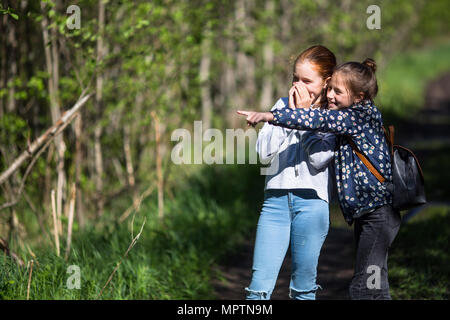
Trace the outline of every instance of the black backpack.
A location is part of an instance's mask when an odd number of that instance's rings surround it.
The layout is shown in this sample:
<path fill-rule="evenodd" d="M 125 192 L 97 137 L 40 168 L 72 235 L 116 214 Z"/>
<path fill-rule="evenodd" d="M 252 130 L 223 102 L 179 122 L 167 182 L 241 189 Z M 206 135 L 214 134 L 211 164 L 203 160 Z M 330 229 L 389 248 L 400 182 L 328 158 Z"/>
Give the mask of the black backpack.
<path fill-rule="evenodd" d="M 401 211 L 406 210 L 425 204 L 426 200 L 423 173 L 418 160 L 412 151 L 402 146 L 394 144 L 394 126 L 389 126 L 389 132 L 384 128 L 386 137 L 390 148 L 392 172 L 393 184 L 392 182 L 393 205 L 394 208 Z"/>
<path fill-rule="evenodd" d="M 390 150 L 391 159 L 392 175 L 393 182 L 388 184 L 388 190 L 393 194 L 393 208 L 400 211 L 407 210 L 425 204 L 426 202 L 424 182 L 424 176 L 418 160 L 412 151 L 402 146 L 394 144 L 394 126 L 389 126 L 389 132 L 383 127 Z M 349 136 L 348 141 L 354 151 L 371 172 L 381 183 L 386 182 L 384 178 L 373 166 L 370 162 L 358 149 Z"/>

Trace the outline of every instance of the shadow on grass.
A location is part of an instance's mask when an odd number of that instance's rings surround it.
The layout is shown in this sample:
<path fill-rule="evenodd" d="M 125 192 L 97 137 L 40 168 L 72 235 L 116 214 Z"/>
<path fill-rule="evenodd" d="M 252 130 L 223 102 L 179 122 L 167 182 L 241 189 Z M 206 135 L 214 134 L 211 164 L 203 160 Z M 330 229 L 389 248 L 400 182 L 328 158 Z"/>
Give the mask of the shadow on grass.
<path fill-rule="evenodd" d="M 390 282 L 393 298 L 398 299 L 449 299 L 450 265 L 449 247 L 448 243 L 450 235 L 450 209 L 447 207 L 429 209 L 423 216 L 407 224 L 402 226 L 396 240 L 394 242 L 390 251 L 389 265 L 390 271 Z"/>

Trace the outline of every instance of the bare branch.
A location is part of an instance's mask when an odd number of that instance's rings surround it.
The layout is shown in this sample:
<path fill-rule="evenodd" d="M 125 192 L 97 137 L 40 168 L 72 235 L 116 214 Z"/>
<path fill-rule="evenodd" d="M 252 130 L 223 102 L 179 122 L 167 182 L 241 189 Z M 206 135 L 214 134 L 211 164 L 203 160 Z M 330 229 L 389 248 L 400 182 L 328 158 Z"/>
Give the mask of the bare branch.
<path fill-rule="evenodd" d="M 70 121 L 74 118 L 74 114 L 83 106 L 92 95 L 92 93 L 86 95 L 79 99 L 75 105 L 69 110 L 65 112 L 59 120 L 42 135 L 27 147 L 25 151 L 13 162 L 13 164 L 0 175 L 0 184 L 4 183 L 24 162 L 28 159 L 44 144 L 49 140 L 53 139 L 57 134 L 61 132 L 61 129 L 65 128 Z"/>

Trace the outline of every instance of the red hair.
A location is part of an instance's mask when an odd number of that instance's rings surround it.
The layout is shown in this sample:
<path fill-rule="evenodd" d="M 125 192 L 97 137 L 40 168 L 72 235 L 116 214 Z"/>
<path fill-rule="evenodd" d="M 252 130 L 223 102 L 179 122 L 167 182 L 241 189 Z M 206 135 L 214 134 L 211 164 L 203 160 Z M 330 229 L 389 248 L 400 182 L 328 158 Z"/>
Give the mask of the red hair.
<path fill-rule="evenodd" d="M 311 63 L 315 66 L 317 71 L 324 80 L 332 75 L 334 69 L 336 65 L 336 58 L 334 54 L 327 48 L 323 46 L 319 45 L 315 45 L 305 50 L 297 57 L 293 66 L 295 71 L 296 63 L 307 61 Z"/>
<path fill-rule="evenodd" d="M 315 45 L 303 51 L 295 60 L 293 67 L 295 74 L 295 69 L 298 63 L 301 63 L 307 61 L 311 63 L 323 80 L 324 80 L 332 76 L 334 69 L 336 66 L 336 58 L 334 54 L 327 48 L 323 46 L 319 45 Z M 327 104 L 326 92 L 324 88 L 321 94 L 321 99 L 320 104 L 325 108 Z"/>

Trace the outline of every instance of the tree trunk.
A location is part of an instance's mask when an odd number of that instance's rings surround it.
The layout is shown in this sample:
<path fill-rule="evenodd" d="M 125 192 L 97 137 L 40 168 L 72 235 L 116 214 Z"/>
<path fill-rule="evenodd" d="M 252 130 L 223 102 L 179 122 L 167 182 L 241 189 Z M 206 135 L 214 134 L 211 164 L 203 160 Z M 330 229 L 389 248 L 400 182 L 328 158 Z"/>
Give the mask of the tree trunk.
<path fill-rule="evenodd" d="M 7 41 L 6 37 L 1 36 L 0 39 L 0 57 L 1 61 L 0 70 L 0 88 L 6 88 L 7 78 Z M 7 34 L 7 19 L 8 19 L 7 15 L 2 15 L 1 20 L 1 26 L 0 30 L 1 34 Z M 0 117 L 2 117 L 5 111 L 5 98 L 0 96 Z"/>
<path fill-rule="evenodd" d="M 283 60 L 281 65 L 278 66 L 282 68 L 282 72 L 277 72 L 277 76 L 275 77 L 276 85 L 275 91 L 276 89 L 275 97 L 284 97 L 288 95 L 289 85 L 292 80 L 292 66 L 296 57 L 299 53 L 293 51 L 287 59 Z M 285 44 L 289 43 L 292 33 L 293 27 L 291 23 L 293 15 L 291 11 L 292 10 L 290 0 L 281 0 L 280 5 L 281 3 L 282 15 L 280 18 L 280 28 L 281 42 Z M 285 48 L 288 53 L 293 48 L 298 48 L 298 43 L 294 46 L 288 46 Z M 265 110 L 260 111 L 268 111 L 275 101 L 272 101 L 271 105 L 267 106 Z M 304 48 L 300 48 L 301 50 Z"/>
<path fill-rule="evenodd" d="M 85 225 L 85 219 L 84 215 L 82 197 L 81 186 L 80 184 L 83 165 L 82 160 L 83 162 L 82 145 L 82 116 L 80 112 L 76 119 L 74 124 L 75 138 L 76 139 L 75 144 L 75 186 L 77 191 L 76 195 L 76 199 L 77 215 L 80 229 L 83 229 Z"/>
<path fill-rule="evenodd" d="M 98 198 L 96 202 L 97 206 L 97 216 L 99 217 L 103 215 L 104 206 L 103 189 L 103 163 L 101 141 L 102 129 L 100 121 L 103 107 L 103 82 L 104 80 L 103 73 L 97 70 L 96 85 L 95 105 L 97 113 L 97 123 L 94 132 L 95 163 L 96 175 L 96 191 Z M 98 14 L 98 25 L 97 52 L 97 69 L 102 60 L 105 52 L 103 42 L 105 18 L 105 5 L 104 1 L 99 1 Z"/>
<path fill-rule="evenodd" d="M 236 55 L 236 68 L 238 81 L 242 82 L 242 86 L 240 86 L 240 91 L 237 97 L 237 106 L 243 106 L 258 107 L 255 103 L 256 89 L 255 66 L 255 58 L 246 52 L 249 48 L 253 48 L 255 44 L 254 27 L 255 22 L 251 15 L 251 11 L 255 5 L 254 1 L 247 1 L 239 0 L 236 4 L 235 16 L 236 20 L 236 24 L 243 34 L 239 41 L 240 47 Z"/>
<path fill-rule="evenodd" d="M 136 195 L 134 191 L 135 191 L 135 181 L 134 170 L 132 160 L 131 149 L 130 126 L 128 125 L 124 125 L 123 134 L 124 132 L 124 140 L 123 144 L 126 163 L 127 179 L 129 187 L 133 190 L 134 199 Z"/>
<path fill-rule="evenodd" d="M 6 25 L 8 25 L 8 33 L 9 55 L 10 60 L 9 65 L 10 68 L 8 78 L 9 80 L 14 81 L 16 78 L 18 73 L 17 64 L 17 60 L 19 59 L 18 54 L 17 43 L 18 45 L 17 38 L 15 22 L 10 22 Z M 15 112 L 16 108 L 15 91 L 15 84 L 11 84 L 8 90 L 8 99 L 6 108 L 8 112 Z"/>
<path fill-rule="evenodd" d="M 47 71 L 49 75 L 48 82 L 52 122 L 54 124 L 60 119 L 61 115 L 59 103 L 58 82 L 59 84 L 59 62 L 57 44 L 57 34 L 56 30 L 52 29 L 52 37 L 50 40 L 48 30 L 49 22 L 47 18 L 45 10 L 46 4 L 41 1 L 41 8 L 43 15 L 41 23 L 43 31 L 43 36 L 45 52 L 45 56 Z M 57 197 L 56 210 L 59 217 L 61 215 L 63 196 L 63 190 L 65 183 L 64 160 L 64 155 L 66 148 L 63 138 L 63 133 L 55 138 L 55 142 L 57 159 L 57 172 L 58 176 L 57 181 L 57 186 L 56 199 Z"/>
<path fill-rule="evenodd" d="M 158 189 L 158 214 L 159 218 L 163 218 L 164 214 L 164 186 L 162 168 L 161 142 L 161 138 L 160 123 L 156 114 L 153 110 L 151 114 L 154 121 L 155 130 L 156 158 L 157 185 Z"/>
<path fill-rule="evenodd" d="M 226 60 L 223 67 L 225 69 L 223 73 L 224 75 L 223 80 L 222 93 L 224 96 L 225 108 L 224 108 L 227 112 L 225 117 L 227 120 L 228 125 L 234 127 L 237 123 L 237 118 L 235 112 L 238 107 L 236 104 L 236 83 L 235 58 L 235 47 L 234 40 L 229 36 L 225 41 L 225 54 Z M 230 21 L 229 26 L 231 26 L 234 24 Z"/>
<path fill-rule="evenodd" d="M 51 165 L 51 159 L 53 158 L 54 148 L 55 150 L 54 144 L 51 144 L 48 149 L 47 154 L 46 163 L 47 165 L 45 169 L 44 188 L 44 200 L 43 206 L 44 212 L 48 211 L 49 208 L 51 208 L 51 192 L 52 186 L 51 188 L 52 175 L 51 168 L 50 163 Z"/>
<path fill-rule="evenodd" d="M 260 110 L 269 110 L 273 102 L 273 87 L 272 78 L 274 59 L 273 40 L 272 36 L 274 35 L 270 34 L 263 48 L 263 64 L 265 68 L 265 73 L 263 81 L 263 84 L 260 101 Z M 266 3 L 265 10 L 267 13 L 270 20 L 274 13 L 274 0 L 267 0 Z M 272 24 L 268 20 L 267 23 L 269 25 Z"/>
<path fill-rule="evenodd" d="M 212 111 L 213 105 L 211 97 L 211 92 L 209 80 L 210 62 L 211 62 L 210 53 L 210 48 L 211 44 L 210 33 L 206 30 L 202 44 L 202 58 L 201 58 L 199 74 L 201 89 L 202 111 L 202 122 L 204 130 L 211 128 L 211 123 Z"/>
<path fill-rule="evenodd" d="M 100 138 L 102 129 L 98 124 L 94 132 L 94 147 L 95 167 L 96 177 L 95 175 L 96 189 L 97 198 L 96 201 L 97 213 L 97 217 L 101 217 L 103 215 L 104 203 L 103 194 L 102 196 L 103 188 L 103 163 Z"/>

